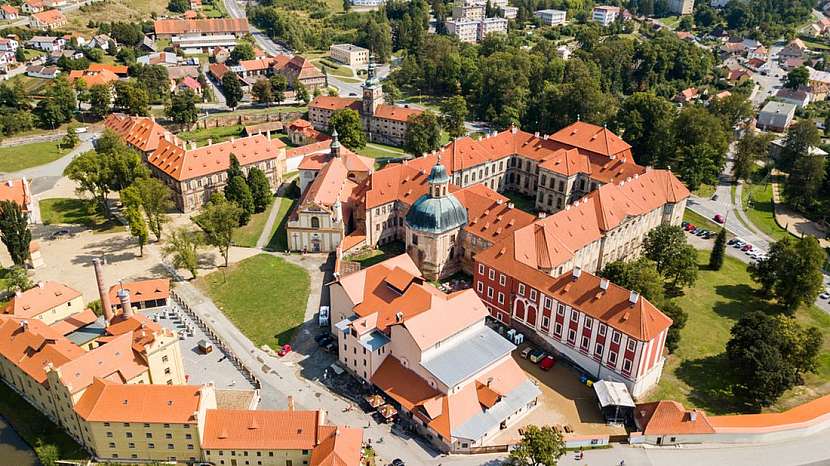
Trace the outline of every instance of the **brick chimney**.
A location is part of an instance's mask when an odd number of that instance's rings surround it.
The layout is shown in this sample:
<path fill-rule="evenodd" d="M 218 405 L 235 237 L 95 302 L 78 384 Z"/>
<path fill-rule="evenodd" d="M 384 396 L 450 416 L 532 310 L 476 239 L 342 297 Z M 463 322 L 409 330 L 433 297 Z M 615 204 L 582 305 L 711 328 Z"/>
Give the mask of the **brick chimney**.
<path fill-rule="evenodd" d="M 105 289 L 102 265 L 100 258 L 93 258 L 93 263 L 99 294 L 100 301 L 105 319 L 108 325 L 114 317 L 107 290 Z"/>

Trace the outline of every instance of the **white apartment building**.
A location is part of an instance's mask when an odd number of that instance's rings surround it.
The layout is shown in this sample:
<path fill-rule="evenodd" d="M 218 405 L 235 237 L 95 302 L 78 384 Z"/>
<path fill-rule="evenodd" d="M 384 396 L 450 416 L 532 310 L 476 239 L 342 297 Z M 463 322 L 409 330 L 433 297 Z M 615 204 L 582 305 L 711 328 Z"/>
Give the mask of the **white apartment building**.
<path fill-rule="evenodd" d="M 485 4 L 471 3 L 466 2 L 464 3 L 453 6 L 452 14 L 452 18 L 457 20 L 462 19 L 477 21 L 485 18 L 486 16 L 485 12 L 486 8 Z"/>
<path fill-rule="evenodd" d="M 518 15 L 518 7 L 515 7 L 507 6 L 505 7 L 501 7 L 500 10 L 502 14 L 502 18 L 503 17 L 507 19 L 516 19 Z"/>
<path fill-rule="evenodd" d="M 566 11 L 551 9 L 546 9 L 544 10 L 539 10 L 534 13 L 534 16 L 540 18 L 544 25 L 552 26 L 564 24 L 566 20 Z"/>
<path fill-rule="evenodd" d="M 470 20 L 447 20 L 445 24 L 449 35 L 456 36 L 461 42 L 472 43 L 477 43 L 479 35 L 479 22 Z"/>
<path fill-rule="evenodd" d="M 606 27 L 613 23 L 620 14 L 620 8 L 612 6 L 597 6 L 593 8 L 592 16 L 592 20 L 599 23 L 603 26 Z"/>
<path fill-rule="evenodd" d="M 481 41 L 489 34 L 494 33 L 507 34 L 508 20 L 505 18 L 493 17 L 495 18 L 486 18 L 479 22 L 478 29 L 478 40 Z"/>
<path fill-rule="evenodd" d="M 335 44 L 330 46 L 330 57 L 338 62 L 343 63 L 352 67 L 364 66 L 368 64 L 369 60 L 369 50 L 361 47 L 350 44 Z"/>
<path fill-rule="evenodd" d="M 669 0 L 669 9 L 672 13 L 682 15 L 689 15 L 693 13 L 694 5 L 694 0 Z"/>

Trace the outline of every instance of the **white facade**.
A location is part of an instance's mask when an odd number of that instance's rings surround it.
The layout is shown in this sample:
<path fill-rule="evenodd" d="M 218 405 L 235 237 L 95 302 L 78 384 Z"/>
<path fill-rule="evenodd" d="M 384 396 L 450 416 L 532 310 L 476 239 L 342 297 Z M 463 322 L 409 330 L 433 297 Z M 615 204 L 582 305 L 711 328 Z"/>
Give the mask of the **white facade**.
<path fill-rule="evenodd" d="M 549 9 L 544 10 L 540 10 L 535 12 L 533 15 L 541 19 L 542 23 L 549 26 L 564 24 L 566 20 L 566 12 L 561 10 Z"/>
<path fill-rule="evenodd" d="M 472 43 L 476 43 L 478 40 L 478 31 L 479 29 L 477 21 L 467 20 L 448 20 L 445 24 L 449 35 L 456 36 L 461 42 Z"/>
<path fill-rule="evenodd" d="M 483 40 L 488 34 L 495 33 L 507 33 L 508 20 L 504 18 L 497 18 L 487 18 L 482 20 L 479 24 L 479 41 Z"/>
<path fill-rule="evenodd" d="M 688 15 L 693 13 L 694 5 L 694 0 L 669 0 L 669 10 L 673 13 L 681 15 Z"/>
<path fill-rule="evenodd" d="M 599 23 L 603 26 L 608 26 L 614 22 L 619 15 L 620 11 L 619 7 L 603 6 L 598 6 L 593 9 L 592 16 L 592 20 Z"/>
<path fill-rule="evenodd" d="M 335 44 L 330 46 L 330 57 L 338 62 L 343 63 L 352 67 L 368 65 L 369 59 L 369 50 L 367 49 L 350 44 Z"/>
<path fill-rule="evenodd" d="M 500 8 L 502 14 L 502 18 L 503 17 L 507 19 L 516 19 L 518 14 L 518 7 L 515 7 L 507 6 Z"/>

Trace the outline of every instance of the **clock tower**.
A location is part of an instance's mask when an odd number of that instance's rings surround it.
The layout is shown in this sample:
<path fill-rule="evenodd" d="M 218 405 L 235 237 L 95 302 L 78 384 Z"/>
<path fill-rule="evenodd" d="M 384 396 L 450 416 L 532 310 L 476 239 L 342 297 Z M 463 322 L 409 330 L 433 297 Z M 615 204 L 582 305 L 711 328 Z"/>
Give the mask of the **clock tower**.
<path fill-rule="evenodd" d="M 367 79 L 362 86 L 363 91 L 362 108 L 364 116 L 372 116 L 377 108 L 383 101 L 383 95 L 382 86 L 376 75 L 376 65 L 373 56 L 370 56 L 367 73 Z"/>

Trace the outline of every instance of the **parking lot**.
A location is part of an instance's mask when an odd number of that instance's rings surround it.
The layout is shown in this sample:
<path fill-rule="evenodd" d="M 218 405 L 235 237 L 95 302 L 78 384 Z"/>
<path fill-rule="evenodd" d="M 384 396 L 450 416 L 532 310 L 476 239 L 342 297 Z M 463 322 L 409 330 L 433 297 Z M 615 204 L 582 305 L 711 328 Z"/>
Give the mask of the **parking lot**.
<path fill-rule="evenodd" d="M 144 311 L 145 315 L 157 322 L 162 326 L 177 331 L 180 337 L 180 345 L 185 372 L 189 384 L 203 384 L 209 382 L 213 382 L 216 388 L 251 389 L 255 388 L 244 376 L 228 356 L 219 346 L 212 342 L 212 352 L 205 354 L 199 349 L 199 341 L 210 341 L 206 333 L 177 305 L 172 303 L 166 308 Z"/>

